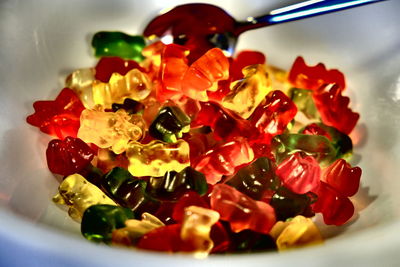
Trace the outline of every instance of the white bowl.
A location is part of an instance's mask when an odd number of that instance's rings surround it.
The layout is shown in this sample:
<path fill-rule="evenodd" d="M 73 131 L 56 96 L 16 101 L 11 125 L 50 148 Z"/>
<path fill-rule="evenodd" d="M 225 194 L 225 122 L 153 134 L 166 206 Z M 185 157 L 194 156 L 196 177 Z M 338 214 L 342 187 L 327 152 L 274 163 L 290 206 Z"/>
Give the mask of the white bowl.
<path fill-rule="evenodd" d="M 323 246 L 301 249 L 286 253 L 269 253 L 222 256 L 212 256 L 205 260 L 198 260 L 182 255 L 170 255 L 114 248 L 90 243 L 80 236 L 79 226 L 51 202 L 51 198 L 56 191 L 58 183 L 46 168 L 44 152 L 50 138 L 25 122 L 26 115 L 33 113 L 32 102 L 41 99 L 54 99 L 61 88 L 66 74 L 77 68 L 93 66 L 97 60 L 91 55 L 90 40 L 93 33 L 102 30 L 118 30 L 133 34 L 140 33 L 144 26 L 160 9 L 188 2 L 175 0 L 166 2 L 159 0 L 136 1 L 132 0 L 102 1 L 49 1 L 45 0 L 27 1 L 2 0 L 0 5 L 0 131 L 2 139 L 0 146 L 0 266 L 158 266 L 206 265 L 211 266 L 278 266 L 293 265 L 322 266 L 351 266 L 355 265 L 374 266 L 380 264 L 395 265 L 399 263 L 400 227 L 400 101 L 400 1 L 389 1 L 296 22 L 279 25 L 246 33 L 240 38 L 239 48 L 257 49 L 266 53 L 269 63 L 288 69 L 297 55 L 302 55 L 310 65 L 322 61 L 330 68 L 338 68 L 346 75 L 353 108 L 362 115 L 356 131 L 363 137 L 355 148 L 355 162 L 363 169 L 361 188 L 355 198 L 357 214 L 349 224 L 340 228 L 328 227 L 323 229 L 324 236 L 330 237 Z M 217 1 L 237 19 L 255 16 L 293 1 L 238 1 Z"/>

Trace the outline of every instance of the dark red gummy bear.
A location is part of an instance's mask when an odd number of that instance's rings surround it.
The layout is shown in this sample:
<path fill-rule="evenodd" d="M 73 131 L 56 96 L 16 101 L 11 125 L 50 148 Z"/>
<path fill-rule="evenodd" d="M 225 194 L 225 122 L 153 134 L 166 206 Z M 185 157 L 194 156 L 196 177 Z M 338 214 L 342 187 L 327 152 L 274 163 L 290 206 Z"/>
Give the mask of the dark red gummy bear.
<path fill-rule="evenodd" d="M 329 225 L 342 225 L 348 221 L 352 217 L 354 213 L 354 207 L 352 203 L 348 197 L 343 196 L 332 187 L 326 183 L 321 181 L 319 188 L 313 192 L 318 196 L 317 201 L 311 206 L 313 211 L 317 213 L 320 212 L 323 216 L 324 222 Z"/>
<path fill-rule="evenodd" d="M 64 88 L 54 101 L 36 101 L 33 105 L 35 113 L 27 117 L 27 122 L 32 125 L 37 127 L 44 133 L 63 139 L 68 136 L 77 137 L 77 133 L 80 126 L 80 115 L 84 108 L 83 104 L 75 93 L 70 88 Z"/>
<path fill-rule="evenodd" d="M 332 141 L 332 138 L 328 132 L 319 126 L 315 123 L 313 123 L 308 125 L 302 130 L 303 135 L 304 134 L 313 135 L 319 135 L 327 137 L 328 139 Z"/>
<path fill-rule="evenodd" d="M 342 96 L 341 89 L 339 85 L 335 84 L 333 86 L 329 85 L 324 86 L 322 92 L 313 94 L 313 98 L 322 120 L 324 124 L 334 127 L 343 133 L 348 134 L 352 131 L 356 124 L 359 118 L 359 114 L 354 112 L 349 108 L 349 104 L 350 100 L 348 97 Z"/>
<path fill-rule="evenodd" d="M 345 88 L 345 79 L 343 74 L 339 71 L 335 69 L 327 70 L 324 64 L 320 63 L 314 66 L 307 66 L 303 58 L 299 56 L 296 59 L 289 73 L 288 80 L 295 88 L 299 88 L 313 90 L 318 90 L 321 86 L 325 84 L 334 83 L 338 84 L 341 91 Z"/>
<path fill-rule="evenodd" d="M 124 75 L 131 70 L 136 68 L 140 70 L 140 71 L 144 71 L 143 70 L 137 62 L 132 60 L 125 60 L 119 57 L 102 57 L 97 64 L 95 68 L 95 77 L 96 79 L 106 83 L 109 82 L 110 77 L 114 73 L 118 73 L 122 75 Z"/>
<path fill-rule="evenodd" d="M 360 181 L 362 170 L 358 167 L 351 168 L 350 164 L 343 159 L 338 159 L 332 164 L 324 170 L 324 176 L 323 180 L 327 183 L 334 188 L 344 196 L 350 197 L 356 194 L 359 188 Z"/>
<path fill-rule="evenodd" d="M 53 173 L 58 174 L 65 176 L 73 174 L 78 172 L 85 168 L 90 163 L 94 156 L 94 152 L 85 142 L 78 138 L 67 137 L 63 140 L 56 139 L 49 142 L 46 152 L 47 163 L 50 171 Z"/>
<path fill-rule="evenodd" d="M 191 206 L 196 206 L 206 208 L 211 208 L 209 206 L 201 196 L 196 192 L 192 191 L 189 191 L 183 195 L 178 201 L 175 205 L 173 210 L 172 217 L 176 222 L 181 222 L 183 221 L 184 211 L 185 208 Z"/>

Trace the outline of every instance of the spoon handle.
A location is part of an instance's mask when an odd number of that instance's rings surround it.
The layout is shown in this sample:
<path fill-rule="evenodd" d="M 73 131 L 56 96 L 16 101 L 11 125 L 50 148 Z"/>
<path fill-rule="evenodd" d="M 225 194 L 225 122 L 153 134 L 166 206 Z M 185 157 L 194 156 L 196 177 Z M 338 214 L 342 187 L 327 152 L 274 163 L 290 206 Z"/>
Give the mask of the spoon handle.
<path fill-rule="evenodd" d="M 350 8 L 373 3 L 378 2 L 385 1 L 387 0 L 309 0 L 277 9 L 273 10 L 269 14 L 262 16 L 254 18 L 252 17 L 248 18 L 246 22 L 239 22 L 234 35 L 238 35 L 243 32 L 249 30 L 253 29 L 267 26 L 301 19 L 306 18 L 337 11 L 344 10 Z"/>

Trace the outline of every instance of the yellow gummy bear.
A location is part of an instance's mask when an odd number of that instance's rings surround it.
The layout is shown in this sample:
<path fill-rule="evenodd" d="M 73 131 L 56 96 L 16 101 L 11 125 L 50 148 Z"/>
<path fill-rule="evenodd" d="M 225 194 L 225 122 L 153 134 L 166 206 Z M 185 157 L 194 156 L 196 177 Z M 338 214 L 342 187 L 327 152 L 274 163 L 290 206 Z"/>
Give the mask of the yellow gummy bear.
<path fill-rule="evenodd" d="M 132 175 L 137 177 L 146 176 L 163 176 L 168 171 L 176 171 L 178 172 L 190 165 L 189 152 L 189 146 L 187 142 L 181 139 L 174 143 L 166 143 L 158 140 L 154 140 L 147 144 L 143 144 L 136 142 L 129 142 L 126 152 L 129 162 L 128 170 Z"/>
<path fill-rule="evenodd" d="M 141 139 L 145 130 L 145 124 L 140 114 L 128 114 L 125 110 L 121 109 L 115 112 L 106 112 L 86 109 L 81 113 L 80 122 L 80 127 L 78 131 L 78 137 L 87 143 L 92 143 L 101 148 L 110 148 L 114 153 L 119 154 L 125 151 L 129 141 L 136 141 Z"/>
<path fill-rule="evenodd" d="M 270 232 L 271 237 L 276 240 L 277 247 L 279 251 L 285 250 L 293 248 L 322 243 L 323 239 L 319 230 L 310 218 L 305 218 L 304 216 L 298 215 L 291 220 L 286 222 L 278 221 L 273 227 Z"/>
<path fill-rule="evenodd" d="M 214 245 L 213 241 L 210 237 L 211 227 L 218 221 L 220 217 L 219 213 L 213 210 L 200 207 L 196 206 L 190 206 L 186 208 L 185 207 L 183 221 L 180 234 L 181 238 L 191 246 L 190 248 L 195 252 L 195 256 L 201 258 L 206 257 L 212 249 Z"/>
<path fill-rule="evenodd" d="M 222 101 L 222 105 L 226 108 L 232 110 L 245 119 L 249 118 L 258 105 L 264 100 L 266 96 L 272 89 L 271 84 L 266 72 L 264 65 L 259 64 L 245 67 L 242 71 L 245 77 L 241 80 L 232 83 L 231 87 L 231 91 L 224 97 Z"/>
<path fill-rule="evenodd" d="M 133 242 L 147 233 L 155 229 L 166 225 L 163 222 L 153 215 L 149 213 L 145 212 L 141 215 L 141 220 L 131 219 L 125 221 L 126 227 L 120 228 L 113 231 L 112 236 L 112 240 L 113 244 L 132 245 Z"/>
<path fill-rule="evenodd" d="M 68 76 L 66 80 L 66 86 L 74 91 L 78 96 L 85 107 L 86 108 L 92 108 L 96 105 L 93 100 L 92 85 L 95 80 L 95 70 L 92 68 L 87 68 L 85 69 L 79 69 L 75 71 Z"/>
<path fill-rule="evenodd" d="M 140 101 L 144 99 L 151 93 L 152 87 L 149 79 L 147 74 L 143 73 L 137 69 L 132 69 L 124 76 L 118 73 L 113 73 L 108 83 L 104 83 L 97 80 L 93 82 L 92 88 L 93 100 L 96 105 L 102 105 L 106 109 L 110 109 L 113 103 L 122 103 L 126 98 L 130 98 L 137 101 Z"/>
<path fill-rule="evenodd" d="M 53 201 L 58 204 L 68 205 L 69 207 L 68 213 L 75 221 L 80 221 L 83 215 L 84 211 L 88 208 L 93 205 L 102 204 L 117 205 L 114 201 L 107 196 L 97 187 L 89 182 L 82 176 L 78 174 L 74 174 L 65 178 L 58 187 L 59 193 L 53 197 Z"/>

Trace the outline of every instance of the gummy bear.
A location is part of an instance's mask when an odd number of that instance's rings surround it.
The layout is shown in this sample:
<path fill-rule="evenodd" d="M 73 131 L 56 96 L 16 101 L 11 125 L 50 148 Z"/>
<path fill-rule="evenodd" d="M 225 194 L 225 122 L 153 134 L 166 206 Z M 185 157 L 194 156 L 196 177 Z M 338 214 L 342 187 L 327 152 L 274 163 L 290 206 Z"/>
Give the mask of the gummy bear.
<path fill-rule="evenodd" d="M 276 246 L 275 242 L 270 235 L 259 233 L 248 229 L 242 231 L 238 233 L 230 233 L 230 237 L 231 241 L 229 245 L 229 251 L 234 253 L 241 252 L 255 252 L 262 251 L 264 252 L 269 250 L 276 251 Z"/>
<path fill-rule="evenodd" d="M 236 56 L 231 63 L 230 68 L 230 78 L 234 81 L 239 80 L 244 78 L 244 75 L 242 71 L 247 66 L 259 64 L 264 65 L 266 61 L 265 55 L 263 53 L 255 51 L 245 50 L 244 51 L 240 51 Z"/>
<path fill-rule="evenodd" d="M 313 96 L 314 101 L 320 115 L 323 123 L 329 126 L 333 126 L 345 134 L 349 134 L 355 126 L 359 118 L 359 114 L 354 112 L 348 107 L 350 99 L 348 97 L 342 96 L 341 87 L 336 84 L 331 87 L 329 85 L 324 87 L 323 92 L 319 93 L 314 93 Z"/>
<path fill-rule="evenodd" d="M 211 208 L 220 213 L 221 220 L 229 221 L 232 231 L 237 232 L 248 229 L 261 233 L 268 234 L 270 230 L 275 223 L 276 219 L 274 210 L 271 206 L 264 202 L 254 200 L 251 198 L 241 193 L 229 185 L 223 184 L 218 184 L 214 186 L 211 196 Z"/>
<path fill-rule="evenodd" d="M 315 66 L 307 66 L 303 58 L 299 56 L 296 59 L 289 73 L 288 79 L 295 88 L 307 89 L 312 90 L 319 90 L 321 86 L 325 84 L 336 83 L 341 90 L 345 89 L 345 79 L 343 74 L 339 71 L 335 69 L 327 70 L 324 64 L 320 63 Z"/>
<path fill-rule="evenodd" d="M 95 34 L 92 39 L 92 46 L 95 51 L 95 56 L 98 57 L 107 56 L 118 57 L 140 61 L 143 59 L 141 52 L 145 45 L 145 39 L 141 36 L 131 36 L 121 32 L 108 32 L 102 31 Z"/>
<path fill-rule="evenodd" d="M 112 233 L 112 243 L 113 245 L 117 244 L 118 245 L 131 246 L 141 237 L 145 234 L 159 227 L 165 226 L 163 222 L 162 222 L 156 217 L 149 213 L 145 212 L 141 216 L 141 220 L 133 219 L 129 219 L 125 221 L 125 227 L 113 230 Z"/>
<path fill-rule="evenodd" d="M 95 242 L 99 242 L 110 243 L 112 239 L 112 234 L 113 230 L 124 227 L 125 225 L 125 221 L 130 219 L 134 219 L 135 215 L 130 209 L 122 207 L 110 205 L 95 205 L 91 206 L 87 209 L 83 215 L 82 220 L 81 227 L 81 231 L 84 237 L 91 241 Z"/>
<path fill-rule="evenodd" d="M 342 195 L 348 197 L 350 197 L 356 194 L 358 190 L 360 182 L 361 174 L 362 173 L 361 168 L 357 167 L 352 168 L 351 165 L 342 159 L 338 159 L 332 164 L 330 166 L 323 170 L 323 176 L 322 180 L 324 181 L 332 187 Z"/>
<path fill-rule="evenodd" d="M 114 103 L 112 105 L 112 111 L 115 112 L 120 109 L 124 109 L 128 114 L 142 114 L 145 108 L 143 104 L 139 102 L 129 98 L 126 98 L 122 104 Z"/>
<path fill-rule="evenodd" d="M 194 167 L 198 171 L 203 172 L 209 184 L 215 184 L 220 181 L 223 175 L 232 175 L 234 172 L 236 167 L 251 162 L 254 158 L 254 154 L 252 149 L 244 137 L 239 137 L 235 139 L 235 140 L 217 145 L 212 149 L 206 152 L 198 161 Z"/>
<path fill-rule="evenodd" d="M 127 158 L 126 158 L 124 154 L 116 154 L 110 150 L 108 149 L 99 148 L 98 150 L 97 157 L 97 163 L 96 165 L 102 172 L 106 173 L 110 171 L 115 167 L 119 167 L 127 169 L 129 164 L 129 162 Z"/>
<path fill-rule="evenodd" d="M 207 183 L 205 177 L 202 173 L 197 171 L 190 167 L 186 167 L 186 168 L 179 172 L 173 171 L 166 172 L 164 176 L 160 177 L 150 177 L 148 185 L 147 190 L 149 194 L 158 199 L 173 201 L 178 199 L 185 193 L 189 190 L 192 190 L 196 192 L 200 195 L 204 195 L 207 191 Z"/>
<path fill-rule="evenodd" d="M 103 106 L 106 110 L 111 108 L 113 103 L 122 103 L 125 98 L 130 98 L 134 100 L 140 101 L 144 99 L 151 94 L 152 87 L 149 78 L 146 74 L 137 69 L 132 69 L 124 75 L 117 73 L 113 73 L 109 80 L 109 82 L 105 83 L 97 80 L 93 82 L 92 87 L 92 95 L 94 104 Z"/>
<path fill-rule="evenodd" d="M 280 221 L 277 222 L 272 229 L 270 235 L 276 240 L 276 244 L 279 251 L 287 250 L 288 249 L 306 246 L 318 244 L 322 243 L 323 239 L 319 230 L 310 218 L 306 218 L 300 215 L 299 215 L 286 222 Z"/>
<path fill-rule="evenodd" d="M 331 142 L 336 151 L 336 158 L 349 158 L 352 154 L 352 150 L 353 146 L 351 138 L 347 135 L 339 131 L 335 128 L 330 126 L 325 125 L 322 123 L 315 123 L 308 125 L 303 129 L 299 132 L 306 134 L 322 135 L 328 138 Z"/>
<path fill-rule="evenodd" d="M 330 164 L 335 161 L 337 155 L 335 149 L 327 137 L 318 135 L 294 134 L 282 134 L 274 137 L 271 144 L 271 147 L 276 159 L 278 164 L 295 152 L 302 152 L 306 154 L 315 158 L 322 166 L 326 166 Z"/>
<path fill-rule="evenodd" d="M 232 140 L 238 136 L 244 136 L 249 139 L 253 138 L 258 135 L 258 131 L 249 121 L 244 119 L 233 113 L 225 109 L 218 104 L 213 102 L 200 102 L 201 108 L 195 119 L 191 122 L 191 127 L 204 126 L 209 126 L 213 131 L 215 140 L 223 140 L 228 141 Z"/>
<path fill-rule="evenodd" d="M 184 215 L 181 230 L 181 239 L 185 241 L 185 242 L 195 254 L 195 257 L 200 257 L 202 258 L 208 255 L 208 254 L 212 249 L 214 245 L 213 241 L 210 237 L 211 227 L 218 221 L 220 216 L 219 213 L 213 210 L 195 206 L 190 206 L 184 209 Z"/>
<path fill-rule="evenodd" d="M 182 134 L 189 131 L 190 127 L 190 118 L 179 108 L 175 106 L 166 106 L 161 109 L 149 128 L 149 134 L 153 137 L 162 141 L 170 143 L 174 143 L 180 138 L 182 138 Z"/>
<path fill-rule="evenodd" d="M 312 205 L 313 212 L 318 212 L 322 213 L 325 224 L 331 225 L 335 225 L 339 226 L 345 223 L 353 216 L 354 212 L 354 207 L 352 203 L 348 197 L 343 196 L 327 183 L 321 181 L 320 185 L 314 192 L 318 197 L 317 201 Z"/>
<path fill-rule="evenodd" d="M 81 125 L 79 129 L 78 136 L 79 138 L 88 143 L 92 143 L 101 148 L 111 148 L 111 150 L 117 154 L 124 152 L 127 148 L 129 140 L 137 141 L 141 139 L 145 130 L 145 124 L 141 116 L 134 114 L 129 116 L 125 110 L 121 109 L 116 112 L 105 112 L 94 110 L 89 110 L 87 109 L 82 112 L 80 120 L 81 120 Z"/>
<path fill-rule="evenodd" d="M 108 83 L 113 73 L 118 73 L 121 75 L 126 75 L 129 71 L 133 69 L 137 69 L 142 72 L 145 70 L 135 61 L 131 60 L 125 60 L 119 57 L 109 57 L 107 56 L 100 59 L 95 67 L 95 79 L 105 83 Z"/>
<path fill-rule="evenodd" d="M 197 192 L 191 191 L 187 191 L 186 193 L 182 195 L 174 206 L 173 210 L 172 217 L 176 222 L 182 222 L 183 218 L 184 210 L 186 207 L 193 206 L 201 207 L 206 208 L 210 208 L 208 204 L 205 201 Z"/>
<path fill-rule="evenodd" d="M 255 161 L 248 165 L 239 169 L 236 174 L 230 177 L 227 177 L 225 183 L 233 187 L 242 193 L 256 200 L 262 200 L 266 193 L 274 191 L 279 187 L 280 183 L 279 178 L 275 174 L 276 167 L 275 163 L 271 160 L 264 157 L 260 157 Z"/>
<path fill-rule="evenodd" d="M 65 87 L 72 89 L 77 95 L 82 102 L 85 108 L 92 108 L 96 105 L 93 100 L 92 89 L 93 82 L 95 81 L 95 70 L 92 68 L 87 68 L 81 69 L 76 70 L 67 76 L 65 83 Z"/>
<path fill-rule="evenodd" d="M 305 216 L 310 217 L 314 215 L 310 210 L 310 206 L 316 199 L 316 195 L 312 193 L 302 194 L 297 194 L 291 191 L 284 187 L 280 187 L 275 193 L 272 197 L 270 204 L 274 209 L 276 214 L 277 220 L 284 221 L 295 216 L 300 214 Z"/>
<path fill-rule="evenodd" d="M 189 154 L 189 146 L 187 142 L 181 139 L 174 143 L 166 143 L 161 141 L 155 140 L 147 144 L 142 144 L 135 142 L 129 142 L 126 154 L 130 163 L 128 169 L 131 174 L 138 177 L 143 176 L 163 176 L 168 171 L 180 171 L 190 165 Z"/>
<path fill-rule="evenodd" d="M 26 120 L 30 124 L 39 128 L 44 133 L 63 139 L 68 136 L 77 137 L 77 133 L 80 125 L 79 119 L 82 111 L 84 110 L 84 106 L 75 93 L 70 88 L 64 88 L 59 94 L 54 101 L 36 101 L 33 105 L 35 112 L 34 114 L 28 116 Z"/>
<path fill-rule="evenodd" d="M 88 165 L 94 157 L 94 153 L 90 147 L 84 142 L 78 138 L 67 137 L 63 140 L 56 139 L 49 142 L 46 152 L 47 164 L 51 172 L 65 176 L 70 175 L 76 173 L 80 171 Z"/>
<path fill-rule="evenodd" d="M 58 189 L 59 193 L 53 197 L 53 201 L 58 204 L 68 205 L 69 207 L 68 213 L 73 219 L 79 221 L 87 208 L 93 205 L 100 204 L 105 204 L 117 206 L 117 204 L 102 192 L 99 188 L 92 184 L 88 182 L 85 178 L 78 174 L 74 174 L 65 178 L 60 184 Z"/>
<path fill-rule="evenodd" d="M 313 91 L 306 89 L 295 88 L 291 88 L 289 92 L 289 96 L 291 99 L 295 104 L 300 112 L 301 112 L 309 119 L 319 119 L 319 114 L 315 105 L 313 98 Z"/>
<path fill-rule="evenodd" d="M 283 133 L 289 123 L 295 116 L 297 112 L 297 108 L 295 104 L 281 91 L 276 90 L 271 92 L 266 96 L 265 101 L 256 108 L 254 112 L 248 120 L 265 136 L 270 137 L 281 134 Z"/>
<path fill-rule="evenodd" d="M 272 90 L 264 65 L 253 65 L 247 67 L 243 69 L 244 79 L 235 82 L 231 84 L 231 91 L 224 97 L 222 101 L 222 105 L 226 108 L 231 110 L 236 113 L 243 118 L 248 119 L 253 112 L 264 99 L 268 93 Z"/>
<path fill-rule="evenodd" d="M 102 186 L 105 192 L 110 196 L 117 202 L 123 206 L 131 209 L 139 214 L 143 213 L 145 211 L 151 212 L 156 211 L 159 206 L 159 202 L 151 197 L 146 192 L 147 182 L 132 176 L 128 171 L 122 168 L 116 167 L 104 176 L 102 183 Z"/>
<path fill-rule="evenodd" d="M 205 91 L 216 91 L 218 88 L 218 81 L 225 80 L 229 78 L 229 61 L 223 53 L 219 48 L 214 48 L 209 50 L 192 64 L 190 66 L 186 71 L 181 82 L 182 91 L 186 96 L 202 101 L 208 101 L 208 97 Z"/>
<path fill-rule="evenodd" d="M 276 170 L 276 174 L 282 181 L 284 186 L 291 190 L 293 192 L 299 194 L 304 194 L 308 192 L 312 191 L 318 187 L 321 177 L 321 169 L 318 163 L 314 157 L 310 156 L 302 156 L 300 152 L 296 152 L 285 159 L 280 163 Z"/>

